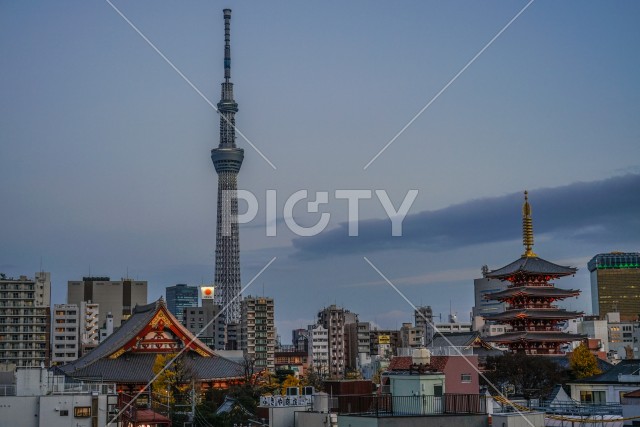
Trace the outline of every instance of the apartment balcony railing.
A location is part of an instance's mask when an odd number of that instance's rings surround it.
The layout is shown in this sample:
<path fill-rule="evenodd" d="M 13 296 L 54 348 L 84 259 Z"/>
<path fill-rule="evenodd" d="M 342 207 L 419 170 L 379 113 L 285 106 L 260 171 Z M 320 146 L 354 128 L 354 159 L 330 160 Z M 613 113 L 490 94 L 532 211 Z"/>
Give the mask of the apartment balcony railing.
<path fill-rule="evenodd" d="M 409 416 L 422 416 L 448 414 L 486 414 L 486 399 L 484 395 L 476 394 L 445 394 L 441 396 L 426 395 L 408 396 L 393 396 L 388 394 L 382 395 L 337 396 L 337 407 L 331 408 L 343 415 L 356 415 L 382 417 Z"/>

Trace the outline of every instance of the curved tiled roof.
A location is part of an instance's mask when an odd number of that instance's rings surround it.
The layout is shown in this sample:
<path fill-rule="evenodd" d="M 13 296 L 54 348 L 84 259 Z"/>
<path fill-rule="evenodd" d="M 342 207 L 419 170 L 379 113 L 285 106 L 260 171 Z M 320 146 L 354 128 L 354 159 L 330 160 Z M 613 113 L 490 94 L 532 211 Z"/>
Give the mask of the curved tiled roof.
<path fill-rule="evenodd" d="M 490 278 L 504 279 L 517 273 L 550 275 L 556 277 L 571 275 L 576 273 L 577 269 L 571 267 L 561 266 L 550 262 L 538 257 L 530 257 L 524 256 L 519 259 L 499 269 L 487 273 L 485 277 Z"/>
<path fill-rule="evenodd" d="M 120 383 L 145 383 L 151 380 L 154 376 L 153 368 L 157 354 L 149 353 L 131 353 L 115 359 L 105 358 L 100 359 L 91 364 L 73 369 L 68 365 L 61 367 L 66 375 L 78 379 L 89 379 Z M 184 357 L 185 365 L 188 370 L 192 371 L 195 378 L 201 381 L 234 378 L 239 378 L 243 376 L 243 367 L 239 364 L 219 356 L 205 357 L 192 353 Z"/>
<path fill-rule="evenodd" d="M 548 285 L 550 286 L 520 286 L 507 288 L 506 290 L 500 291 L 485 295 L 485 299 L 492 300 L 499 300 L 521 295 L 523 296 L 538 297 L 552 297 L 556 299 L 562 299 L 580 295 L 580 290 L 555 288 L 554 286 Z"/>
<path fill-rule="evenodd" d="M 510 332 L 501 335 L 485 338 L 486 342 L 509 343 L 521 341 L 526 342 L 569 342 L 579 340 L 586 337 L 585 335 L 571 334 L 558 331 L 516 331 Z"/>
<path fill-rule="evenodd" d="M 569 311 L 561 309 L 510 309 L 506 311 L 499 313 L 484 315 L 485 319 L 490 320 L 506 320 L 518 318 L 539 319 L 551 319 L 564 320 L 578 317 L 584 313 L 581 312 Z"/>
<path fill-rule="evenodd" d="M 616 384 L 621 383 L 632 386 L 635 385 L 640 385 L 640 359 L 624 359 L 607 371 L 597 375 L 573 381 L 571 383 L 585 383 Z M 632 376 L 637 376 L 637 381 L 632 380 L 636 378 L 628 377 L 626 381 L 620 381 L 619 375 Z"/>

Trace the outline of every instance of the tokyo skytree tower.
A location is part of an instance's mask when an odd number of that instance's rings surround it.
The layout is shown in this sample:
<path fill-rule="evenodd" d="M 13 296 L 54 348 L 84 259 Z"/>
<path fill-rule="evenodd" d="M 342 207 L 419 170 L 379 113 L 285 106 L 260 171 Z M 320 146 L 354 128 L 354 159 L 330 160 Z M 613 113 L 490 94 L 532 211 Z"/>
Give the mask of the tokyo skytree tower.
<path fill-rule="evenodd" d="M 233 85 L 230 81 L 230 27 L 231 9 L 224 9 L 225 35 L 224 70 L 224 79 L 221 90 L 221 99 L 217 105 L 220 118 L 220 140 L 219 147 L 211 150 L 211 156 L 218 178 L 217 220 L 215 260 L 215 303 L 227 308 L 224 314 L 226 323 L 236 323 L 240 321 L 240 296 L 241 286 L 239 248 L 239 241 L 237 187 L 237 176 L 242 164 L 244 156 L 244 149 L 236 147 L 235 138 L 235 114 L 238 110 L 238 105 L 233 98 Z"/>

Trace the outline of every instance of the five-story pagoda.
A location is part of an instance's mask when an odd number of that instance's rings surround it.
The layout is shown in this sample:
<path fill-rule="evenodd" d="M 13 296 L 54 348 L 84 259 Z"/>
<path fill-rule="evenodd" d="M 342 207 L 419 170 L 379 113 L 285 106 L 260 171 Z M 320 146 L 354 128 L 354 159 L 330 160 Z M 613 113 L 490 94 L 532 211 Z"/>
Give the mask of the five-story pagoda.
<path fill-rule="evenodd" d="M 523 243 L 526 251 L 519 259 L 502 268 L 489 272 L 486 277 L 510 282 L 508 289 L 484 296 L 485 298 L 507 303 L 507 309 L 502 313 L 485 316 L 486 320 L 510 325 L 514 329 L 507 333 L 489 338 L 486 341 L 507 346 L 512 352 L 524 353 L 532 355 L 549 355 L 560 354 L 560 345 L 573 341 L 583 339 L 581 335 L 571 334 L 560 331 L 559 326 L 561 322 L 581 316 L 583 313 L 558 308 L 553 302 L 580 295 L 580 291 L 571 289 L 566 290 L 558 288 L 550 281 L 558 278 L 575 274 L 577 269 L 558 265 L 538 257 L 533 251 L 533 230 L 530 205 L 528 201 L 528 195 L 525 190 L 525 199 L 522 211 L 523 217 Z"/>

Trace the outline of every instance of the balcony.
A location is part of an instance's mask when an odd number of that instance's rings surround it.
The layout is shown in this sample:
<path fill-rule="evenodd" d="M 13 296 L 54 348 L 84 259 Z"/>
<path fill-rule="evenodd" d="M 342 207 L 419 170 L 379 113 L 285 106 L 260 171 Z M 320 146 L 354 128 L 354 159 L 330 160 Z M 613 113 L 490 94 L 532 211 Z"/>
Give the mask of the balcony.
<path fill-rule="evenodd" d="M 332 409 L 337 411 L 341 415 L 348 415 L 382 417 L 392 417 L 423 416 L 449 414 L 486 414 L 486 401 L 485 396 L 477 394 L 445 394 L 441 396 L 428 395 L 406 396 L 394 396 L 387 394 L 385 395 L 364 395 L 356 396 L 352 395 L 336 396 L 337 406 Z"/>

